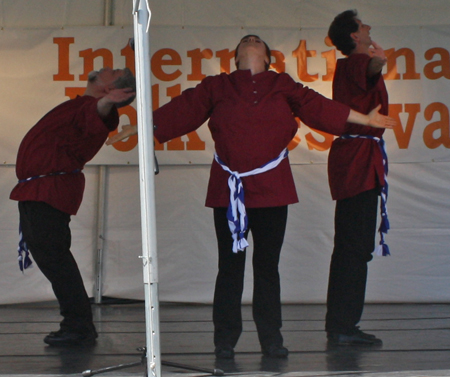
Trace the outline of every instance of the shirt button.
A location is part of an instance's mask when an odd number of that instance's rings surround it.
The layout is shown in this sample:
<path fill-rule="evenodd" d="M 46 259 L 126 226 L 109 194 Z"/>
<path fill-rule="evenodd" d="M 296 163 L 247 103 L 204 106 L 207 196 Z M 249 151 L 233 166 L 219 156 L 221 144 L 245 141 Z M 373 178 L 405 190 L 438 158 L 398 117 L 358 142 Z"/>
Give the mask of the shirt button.
<path fill-rule="evenodd" d="M 257 91 L 252 92 L 255 94 L 257 94 Z"/>
<path fill-rule="evenodd" d="M 254 101 L 254 104 L 257 104 L 258 102 L 259 101 Z"/>

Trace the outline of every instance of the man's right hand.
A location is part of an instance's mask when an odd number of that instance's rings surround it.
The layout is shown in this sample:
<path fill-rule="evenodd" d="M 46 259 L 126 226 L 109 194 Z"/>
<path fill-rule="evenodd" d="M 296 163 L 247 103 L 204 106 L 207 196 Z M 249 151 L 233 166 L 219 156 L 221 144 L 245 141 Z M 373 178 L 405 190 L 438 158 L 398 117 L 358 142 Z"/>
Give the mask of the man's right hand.
<path fill-rule="evenodd" d="M 110 145 L 127 138 L 136 134 L 137 134 L 137 126 L 128 125 L 124 125 L 123 127 L 122 125 L 122 131 L 114 135 L 108 139 L 105 143 L 106 145 Z"/>
<path fill-rule="evenodd" d="M 136 95 L 136 93 L 133 89 L 129 88 L 122 88 L 120 89 L 112 89 L 103 97 L 97 102 L 97 111 L 101 118 L 106 118 L 110 112 L 114 105 L 127 101 L 130 98 Z"/>

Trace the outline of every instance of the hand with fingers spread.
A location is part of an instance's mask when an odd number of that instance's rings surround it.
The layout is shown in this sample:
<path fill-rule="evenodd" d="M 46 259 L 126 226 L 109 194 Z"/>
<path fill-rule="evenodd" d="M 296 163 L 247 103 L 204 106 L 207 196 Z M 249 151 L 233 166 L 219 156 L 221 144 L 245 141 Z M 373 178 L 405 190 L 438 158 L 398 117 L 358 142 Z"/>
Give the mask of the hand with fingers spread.
<path fill-rule="evenodd" d="M 122 125 L 122 130 L 118 133 L 108 138 L 108 139 L 105 144 L 110 145 L 127 138 L 136 134 L 137 134 L 137 126 L 128 125 L 124 125 L 123 127 Z"/>
<path fill-rule="evenodd" d="M 376 128 L 392 129 L 396 125 L 396 121 L 392 118 L 388 116 L 384 115 L 380 113 L 381 105 L 379 105 L 370 111 L 367 115 L 351 110 L 350 111 L 347 121 L 351 123 L 354 123 L 371 127 Z"/>
<path fill-rule="evenodd" d="M 368 125 L 375 128 L 380 128 L 391 129 L 397 124 L 396 120 L 388 116 L 384 115 L 379 112 L 381 108 L 381 105 L 379 105 L 371 111 L 368 115 L 369 119 L 369 121 Z"/>
<path fill-rule="evenodd" d="M 120 105 L 136 95 L 136 92 L 131 88 L 122 88 L 118 89 L 113 89 L 109 90 L 108 94 L 103 97 L 98 101 L 97 105 L 97 109 L 100 116 L 104 118 L 109 114 L 113 106 L 117 106 L 120 107 Z"/>

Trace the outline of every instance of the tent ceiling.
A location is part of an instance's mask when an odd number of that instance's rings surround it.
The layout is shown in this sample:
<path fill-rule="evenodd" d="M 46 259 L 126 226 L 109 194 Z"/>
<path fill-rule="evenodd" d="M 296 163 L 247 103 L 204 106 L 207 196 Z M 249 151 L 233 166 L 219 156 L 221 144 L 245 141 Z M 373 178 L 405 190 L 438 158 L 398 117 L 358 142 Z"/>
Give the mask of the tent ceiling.
<path fill-rule="evenodd" d="M 357 9 L 362 17 L 372 25 L 433 25 L 448 24 L 450 9 L 448 0 L 379 0 L 375 1 L 359 0 L 279 0 L 275 1 L 265 0 L 252 1 L 232 0 L 223 1 L 215 0 L 149 0 L 152 11 L 152 24 L 156 25 L 221 27 L 222 26 L 284 28 L 327 27 L 334 15 L 346 9 Z M 0 0 L 0 28 L 42 28 L 85 26 L 100 26 L 106 23 L 121 26 L 132 26 L 132 18 L 131 11 L 134 0 Z"/>

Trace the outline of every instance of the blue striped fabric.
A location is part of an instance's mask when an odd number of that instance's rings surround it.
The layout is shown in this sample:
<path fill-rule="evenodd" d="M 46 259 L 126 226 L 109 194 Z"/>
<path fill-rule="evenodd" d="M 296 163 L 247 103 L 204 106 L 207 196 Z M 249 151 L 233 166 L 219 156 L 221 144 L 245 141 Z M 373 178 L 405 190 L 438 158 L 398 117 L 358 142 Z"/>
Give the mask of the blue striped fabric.
<path fill-rule="evenodd" d="M 387 179 L 388 171 L 388 160 L 385 145 L 384 139 L 376 137 L 369 135 L 343 135 L 339 138 L 346 139 L 354 139 L 358 138 L 369 139 L 376 141 L 379 145 L 383 160 L 385 185 L 382 186 L 381 193 L 380 209 L 381 217 L 381 222 L 378 230 L 380 234 L 380 240 L 379 245 L 375 248 L 374 253 L 377 255 L 387 256 L 391 254 L 388 246 L 384 240 L 384 234 L 387 234 L 390 227 L 388 216 L 387 206 L 388 192 L 388 183 Z"/>
<path fill-rule="evenodd" d="M 270 161 L 259 168 L 247 172 L 241 173 L 235 171 L 231 171 L 220 159 L 216 152 L 214 157 L 224 170 L 230 173 L 230 176 L 228 180 L 228 185 L 230 189 L 230 201 L 227 212 L 227 217 L 233 240 L 233 252 L 243 251 L 248 245 L 245 235 L 248 225 L 248 221 L 244 201 L 244 189 L 241 178 L 262 173 L 273 169 L 280 164 L 281 161 L 288 156 L 288 150 L 286 147 L 278 157 Z"/>

